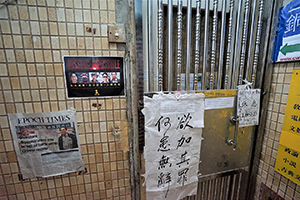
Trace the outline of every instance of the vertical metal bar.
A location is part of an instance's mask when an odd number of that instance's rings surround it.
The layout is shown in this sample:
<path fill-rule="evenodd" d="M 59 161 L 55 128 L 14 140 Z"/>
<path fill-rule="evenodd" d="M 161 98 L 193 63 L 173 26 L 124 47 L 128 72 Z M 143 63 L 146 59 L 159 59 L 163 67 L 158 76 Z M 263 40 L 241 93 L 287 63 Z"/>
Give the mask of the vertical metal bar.
<path fill-rule="evenodd" d="M 213 199 L 214 197 L 214 193 L 216 186 L 215 188 L 216 179 L 212 179 L 211 182 L 211 198 L 209 199 Z"/>
<path fill-rule="evenodd" d="M 219 60 L 218 78 L 217 81 L 217 89 L 221 89 L 222 85 L 223 68 L 224 50 L 225 39 L 226 23 L 226 8 L 227 0 L 223 0 L 222 3 L 222 21 L 221 28 L 220 43 Z"/>
<path fill-rule="evenodd" d="M 222 182 L 222 178 L 219 178 L 217 179 L 218 183 L 216 190 L 218 191 L 216 191 L 216 195 L 215 199 L 220 199 L 221 194 Z"/>
<path fill-rule="evenodd" d="M 251 77 L 250 77 L 252 73 L 252 65 L 254 49 L 254 44 L 255 34 L 254 34 L 256 22 L 256 16 L 257 0 L 253 0 L 252 9 L 251 22 L 250 29 L 250 33 L 248 47 L 248 53 L 247 64 L 247 68 L 245 78 L 248 80 L 246 81 L 251 81 Z"/>
<path fill-rule="evenodd" d="M 162 0 L 158 0 L 158 90 L 161 91 L 163 90 L 163 8 Z"/>
<path fill-rule="evenodd" d="M 242 44 L 240 60 L 239 76 L 238 79 L 238 85 L 241 85 L 242 83 L 243 78 L 244 74 L 245 59 L 246 53 L 246 46 L 248 30 L 249 11 L 250 7 L 249 9 L 250 0 L 246 0 L 245 3 L 245 13 L 243 27 Z"/>
<path fill-rule="evenodd" d="M 256 79 L 256 72 L 258 63 L 259 53 L 259 48 L 261 36 L 262 25 L 263 11 L 264 4 L 264 0 L 260 0 L 259 9 L 259 16 L 257 24 L 257 30 L 256 34 L 255 49 L 254 58 L 252 72 L 252 76 L 251 80 L 252 84 L 252 88 L 254 88 Z"/>
<path fill-rule="evenodd" d="M 148 91 L 151 92 L 153 91 L 153 39 L 152 28 L 153 24 L 152 23 L 153 19 L 152 14 L 152 0 L 148 0 L 148 7 L 147 11 L 148 17 L 147 19 L 148 23 L 148 49 L 149 47 L 148 56 Z"/>
<path fill-rule="evenodd" d="M 242 172 L 242 174 L 241 182 L 240 186 L 241 184 L 240 189 L 241 187 L 240 192 L 239 199 L 247 199 L 246 196 L 248 189 L 246 190 L 243 188 L 248 188 L 249 184 L 249 172 L 247 171 L 246 171 Z"/>
<path fill-rule="evenodd" d="M 213 0 L 213 7 L 214 13 L 213 17 L 212 32 L 212 43 L 211 60 L 211 64 L 210 81 L 210 90 L 213 90 L 215 80 L 214 74 L 216 62 L 216 46 L 217 38 L 218 20 L 218 0 Z"/>
<path fill-rule="evenodd" d="M 231 200 L 232 200 L 234 195 L 233 190 L 234 192 L 235 178 L 235 174 L 234 174 L 232 175 L 231 176 L 231 181 L 229 187 L 229 191 L 228 196 L 229 194 L 228 199 Z"/>
<path fill-rule="evenodd" d="M 239 3 L 237 11 L 238 13 L 237 12 L 236 28 L 235 45 L 235 51 L 233 63 L 233 70 L 231 80 L 231 88 L 234 89 L 236 88 L 237 84 L 238 69 L 239 55 L 240 51 L 239 53 L 240 34 L 241 18 L 241 14 L 242 0 L 239 0 Z"/>
<path fill-rule="evenodd" d="M 177 91 L 181 90 L 181 74 L 182 56 L 182 0 L 178 0 L 178 4 L 177 21 L 177 45 L 178 43 L 177 48 Z"/>
<path fill-rule="evenodd" d="M 206 182 L 204 180 L 202 183 L 202 189 L 201 200 L 204 199 L 205 199 L 206 191 L 205 193 L 206 189 L 205 191 L 206 184 L 205 186 Z"/>
<path fill-rule="evenodd" d="M 228 42 L 227 48 L 226 61 L 225 72 L 224 89 L 229 89 L 230 87 L 231 81 L 230 83 L 231 67 L 231 60 L 232 42 L 232 38 L 233 32 L 232 34 L 233 28 L 233 14 L 234 4 L 234 0 L 230 0 L 229 8 L 230 10 L 230 14 L 228 24 L 228 33 L 227 44 Z"/>
<path fill-rule="evenodd" d="M 211 188 L 212 190 L 211 183 L 212 185 L 211 180 L 208 180 L 207 182 L 208 188 L 207 192 L 208 196 L 207 199 L 211 199 Z"/>
<path fill-rule="evenodd" d="M 234 190 L 234 199 L 238 199 L 237 200 L 239 199 L 239 192 L 241 180 L 241 173 L 237 173 L 239 174 L 236 174 L 236 180 Z"/>
<path fill-rule="evenodd" d="M 214 185 L 213 199 L 216 199 L 218 193 L 219 185 L 219 178 L 216 178 L 214 181 L 215 184 Z"/>
<path fill-rule="evenodd" d="M 196 36 L 195 41 L 196 39 L 195 54 L 195 62 L 194 79 L 194 90 L 197 90 L 198 86 L 198 72 L 200 60 L 200 24 L 201 16 L 200 12 L 201 6 L 201 2 L 202 1 L 198 0 L 196 2 Z"/>
<path fill-rule="evenodd" d="M 226 179 L 226 183 L 225 181 L 226 186 L 224 188 L 224 194 L 223 197 L 224 195 L 223 199 L 228 199 L 229 195 L 228 193 L 229 193 L 230 178 L 232 176 L 227 176 Z"/>
<path fill-rule="evenodd" d="M 187 5 L 187 49 L 186 72 L 185 78 L 186 82 L 185 83 L 185 87 L 187 91 L 189 90 L 190 74 L 191 55 L 191 27 L 192 9 L 192 2 L 189 0 L 188 0 Z"/>
<path fill-rule="evenodd" d="M 224 177 L 221 177 L 220 180 L 220 186 L 218 199 L 222 199 L 223 192 L 225 184 L 224 183 L 225 179 L 224 181 Z"/>
<path fill-rule="evenodd" d="M 275 38 L 276 37 L 272 34 L 272 27 L 271 23 L 276 24 L 276 19 L 274 19 L 277 13 L 278 7 L 279 0 L 274 0 L 274 3 L 272 4 L 272 8 L 271 8 L 267 10 L 268 12 L 267 16 L 269 16 L 265 23 L 261 22 L 264 24 L 264 29 L 265 31 L 263 35 L 264 42 L 262 45 L 263 48 L 261 50 L 259 62 L 258 66 L 262 66 L 259 74 L 260 74 L 258 83 L 257 87 L 262 89 L 263 83 L 263 79 L 265 78 L 264 73 L 266 67 L 263 67 L 268 65 L 271 58 L 272 52 L 272 44 L 274 44 Z M 264 1 L 264 4 L 270 4 L 270 2 Z M 256 81 L 254 81 L 254 84 L 253 88 L 255 87 Z M 267 8 L 267 6 L 262 6 L 263 8 Z M 265 22 L 264 18 L 263 16 L 263 21 Z"/>
<path fill-rule="evenodd" d="M 202 90 L 205 90 L 206 88 L 206 69 L 208 53 L 208 39 L 209 21 L 209 0 L 205 0 L 205 22 L 204 39 L 204 43 L 203 60 L 203 65 L 202 82 Z"/>
<path fill-rule="evenodd" d="M 172 85 L 172 66 L 173 68 L 172 62 L 172 58 L 173 48 L 172 44 L 173 26 L 173 0 L 168 0 L 168 91 L 171 91 Z"/>
<path fill-rule="evenodd" d="M 201 195 L 201 185 L 203 184 L 200 181 L 198 181 L 198 186 L 197 186 L 197 193 L 196 193 L 196 198 L 194 198 L 198 200 L 200 199 L 200 195 Z M 198 179 L 199 180 L 199 179 Z"/>
<path fill-rule="evenodd" d="M 208 184 L 209 184 L 208 181 L 205 181 L 204 184 L 204 198 L 202 199 L 209 199 L 208 196 L 209 187 Z"/>

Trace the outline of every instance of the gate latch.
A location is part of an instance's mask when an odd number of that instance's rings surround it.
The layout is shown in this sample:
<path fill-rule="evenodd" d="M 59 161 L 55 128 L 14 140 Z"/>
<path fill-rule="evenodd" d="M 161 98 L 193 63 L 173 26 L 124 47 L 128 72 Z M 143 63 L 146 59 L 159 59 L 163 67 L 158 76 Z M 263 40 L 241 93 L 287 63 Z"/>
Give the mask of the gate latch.
<path fill-rule="evenodd" d="M 235 130 L 234 139 L 229 139 L 226 141 L 229 146 L 231 146 L 232 144 L 233 147 L 234 152 L 236 150 L 237 142 L 237 138 L 238 128 L 239 120 L 238 116 L 234 117 L 236 116 L 233 116 L 229 119 L 231 123 L 235 124 Z"/>

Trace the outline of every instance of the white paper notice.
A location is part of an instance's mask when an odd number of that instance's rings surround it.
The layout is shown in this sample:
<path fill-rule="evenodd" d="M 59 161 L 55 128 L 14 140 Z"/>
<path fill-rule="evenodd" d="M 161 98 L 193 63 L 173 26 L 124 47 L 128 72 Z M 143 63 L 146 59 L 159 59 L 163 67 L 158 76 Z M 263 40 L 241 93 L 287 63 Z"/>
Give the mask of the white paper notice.
<path fill-rule="evenodd" d="M 24 179 L 36 177 L 46 177 L 60 175 L 82 170 L 84 169 L 84 165 L 81 154 L 81 150 L 79 144 L 79 140 L 76 117 L 76 111 L 74 110 L 69 110 L 53 112 L 26 114 L 22 113 L 10 114 L 8 115 L 16 153 L 21 171 Z"/>
<path fill-rule="evenodd" d="M 239 118 L 239 127 L 243 127 L 250 126 L 258 125 L 259 121 L 259 117 L 260 99 L 260 89 L 252 89 L 248 90 L 239 90 L 238 93 L 238 97 L 237 114 Z"/>
<path fill-rule="evenodd" d="M 146 195 L 148 200 L 157 199 L 171 199 L 169 200 L 181 199 L 187 196 L 195 195 L 197 190 L 198 176 L 199 173 L 198 168 L 200 157 L 200 151 L 202 136 L 202 131 L 204 115 L 204 94 L 184 94 L 181 99 L 176 100 L 173 94 L 161 94 L 155 95 L 151 98 L 145 97 L 145 107 L 142 112 L 145 116 L 145 144 L 144 151 L 146 174 L 145 172 L 146 182 Z"/>
<path fill-rule="evenodd" d="M 205 101 L 205 110 L 214 109 L 231 108 L 233 107 L 234 103 L 234 97 L 222 97 L 220 98 L 206 98 Z"/>
<path fill-rule="evenodd" d="M 170 100 L 172 101 L 167 101 L 161 102 L 161 113 L 167 114 L 182 113 L 188 112 L 189 113 L 194 113 L 195 111 L 195 102 L 191 102 L 191 103 L 187 105 L 185 101 L 179 101 Z"/>

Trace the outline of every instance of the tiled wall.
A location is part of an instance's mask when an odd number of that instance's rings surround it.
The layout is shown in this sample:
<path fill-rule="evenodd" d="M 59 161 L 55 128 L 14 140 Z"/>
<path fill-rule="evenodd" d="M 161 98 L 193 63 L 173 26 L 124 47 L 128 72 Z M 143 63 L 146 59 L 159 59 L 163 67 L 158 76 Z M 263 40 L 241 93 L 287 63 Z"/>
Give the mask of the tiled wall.
<path fill-rule="evenodd" d="M 107 26 L 116 22 L 115 0 L 26 0 L 8 1 L 12 5 L 3 5 L 4 0 L 0 0 L 0 89 L 0 196 L 0 200 L 11 199 L 130 199 L 130 180 L 128 156 L 128 146 L 126 114 L 126 97 L 67 100 L 63 72 L 62 55 L 124 56 L 124 51 L 118 51 L 116 44 L 108 42 Z M 34 178 L 27 180 L 19 180 L 20 171 L 14 149 L 8 121 L 7 113 L 25 113 L 46 112 L 64 110 L 70 108 L 76 109 L 83 160 L 87 169 L 86 173 L 79 175 L 75 173 L 47 178 Z M 114 136 L 112 132 L 113 128 L 120 129 L 122 136 Z M 94 103 L 101 104 L 101 107 L 92 107 Z M 96 29 L 95 33 L 88 31 Z"/>
<path fill-rule="evenodd" d="M 269 101 L 268 105 L 267 118 L 266 126 L 263 134 L 263 144 L 261 153 L 259 163 L 255 163 L 259 165 L 259 166 L 256 184 L 256 188 L 255 199 L 258 199 L 260 192 L 261 183 L 263 183 L 286 200 L 296 200 L 300 199 L 300 186 L 291 181 L 278 173 L 274 171 L 274 169 L 277 153 L 285 112 L 290 83 L 293 69 L 300 69 L 300 62 L 295 62 L 293 63 L 288 63 L 276 64 L 273 70 L 272 78 L 272 82 Z"/>

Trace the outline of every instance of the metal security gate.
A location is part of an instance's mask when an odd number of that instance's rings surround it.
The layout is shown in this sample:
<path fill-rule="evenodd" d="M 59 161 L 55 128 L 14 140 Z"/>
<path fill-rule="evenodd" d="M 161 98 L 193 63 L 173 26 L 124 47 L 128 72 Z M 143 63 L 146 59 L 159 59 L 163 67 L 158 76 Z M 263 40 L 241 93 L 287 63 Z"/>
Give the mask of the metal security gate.
<path fill-rule="evenodd" d="M 230 96 L 236 97 L 236 88 L 246 80 L 252 83 L 253 88 L 262 88 L 264 69 L 267 62 L 268 43 L 270 35 L 273 13 L 277 0 L 145 0 L 135 0 L 136 40 L 137 60 L 139 71 L 140 110 L 143 106 L 143 95 L 150 95 L 159 91 L 173 92 L 171 91 L 203 92 L 207 98 Z M 243 128 L 238 128 L 234 121 L 230 121 L 235 113 L 235 107 L 226 109 L 205 111 L 206 118 L 201 151 L 201 163 L 199 167 L 202 174 L 199 178 L 198 191 L 196 196 L 185 199 L 246 199 L 251 158 L 255 128 L 251 127 Z M 139 120 L 140 134 L 140 151 L 142 152 L 144 142 L 143 117 L 140 112 Z M 239 143 L 236 148 L 226 144 L 234 136 L 236 132 Z M 216 122 L 219 127 L 215 127 Z"/>

